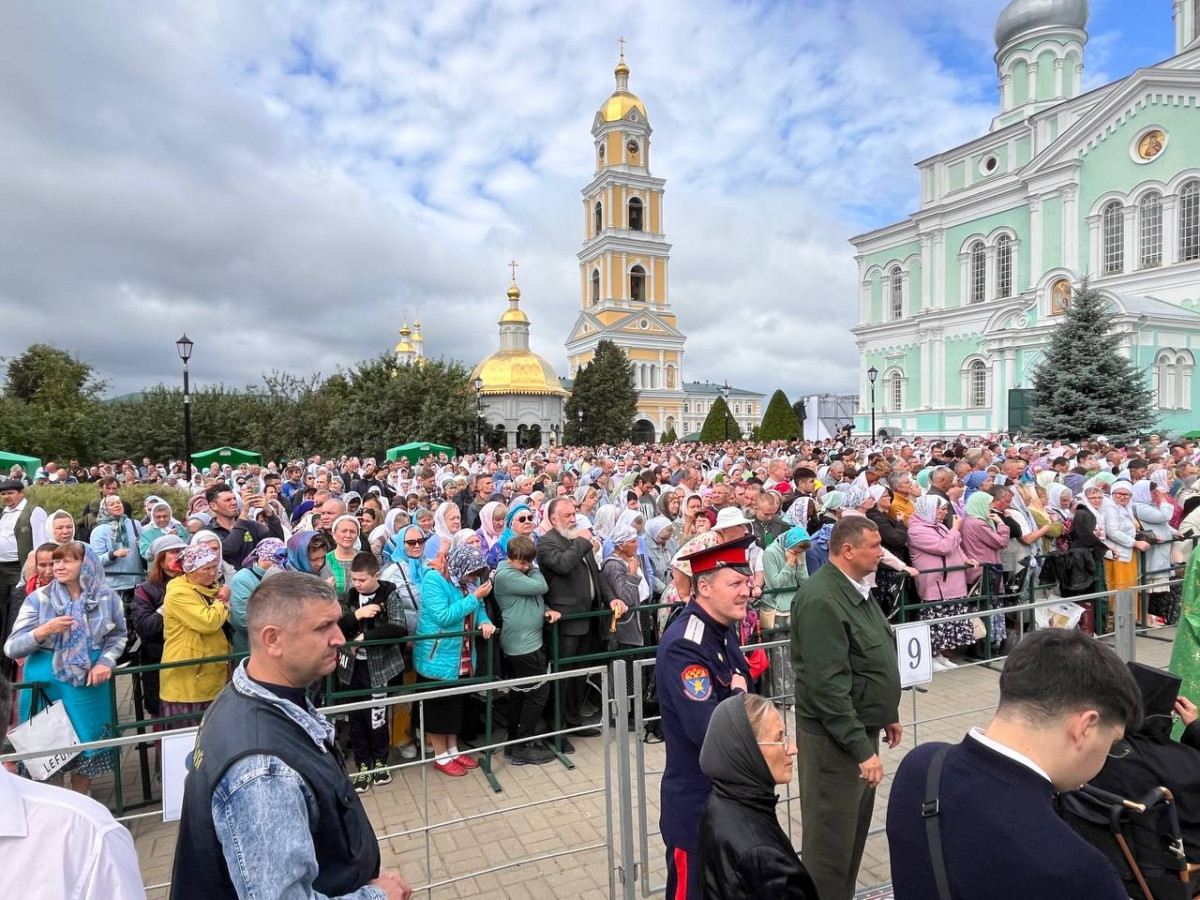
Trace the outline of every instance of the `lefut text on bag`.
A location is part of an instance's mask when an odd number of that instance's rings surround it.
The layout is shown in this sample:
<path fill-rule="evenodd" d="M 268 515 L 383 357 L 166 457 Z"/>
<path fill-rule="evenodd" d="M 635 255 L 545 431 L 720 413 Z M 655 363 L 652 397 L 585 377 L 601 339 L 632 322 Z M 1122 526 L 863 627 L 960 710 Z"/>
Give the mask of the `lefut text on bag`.
<path fill-rule="evenodd" d="M 46 749 L 76 746 L 81 743 L 61 701 L 57 701 L 8 733 L 8 737 L 17 752 L 22 753 Z M 24 763 L 30 774 L 37 782 L 46 780 L 77 756 L 80 751 L 62 751 L 48 756 L 28 758 Z"/>

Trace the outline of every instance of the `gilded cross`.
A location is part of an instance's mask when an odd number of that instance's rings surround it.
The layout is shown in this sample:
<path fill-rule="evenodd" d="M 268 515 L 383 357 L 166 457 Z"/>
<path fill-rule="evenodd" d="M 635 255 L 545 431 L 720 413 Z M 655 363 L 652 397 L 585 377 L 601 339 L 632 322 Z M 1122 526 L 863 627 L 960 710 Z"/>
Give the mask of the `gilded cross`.
<path fill-rule="evenodd" d="M 510 267 L 512 275 L 512 281 L 515 285 L 516 281 L 516 270 L 519 265 L 514 259 L 508 264 Z"/>
<path fill-rule="evenodd" d="M 623 36 L 619 38 L 620 57 L 624 61 L 624 53 L 626 40 Z"/>

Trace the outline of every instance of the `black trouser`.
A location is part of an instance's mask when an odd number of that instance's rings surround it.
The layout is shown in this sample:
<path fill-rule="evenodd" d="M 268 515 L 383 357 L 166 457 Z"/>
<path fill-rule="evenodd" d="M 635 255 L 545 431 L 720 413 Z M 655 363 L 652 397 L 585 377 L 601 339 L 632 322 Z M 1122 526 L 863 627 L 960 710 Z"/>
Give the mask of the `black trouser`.
<path fill-rule="evenodd" d="M 538 684 L 512 688 L 508 691 L 508 705 L 507 709 L 509 741 L 526 740 L 538 731 L 538 723 L 546 704 L 550 688 L 548 682 L 544 681 Z M 547 671 L 547 661 L 543 648 L 532 653 L 505 657 L 512 678 L 520 678 L 545 675 Z"/>
<path fill-rule="evenodd" d="M 560 680 L 562 721 L 565 726 L 576 727 L 582 723 L 583 716 L 582 711 L 586 697 L 586 676 L 580 676 Z M 570 662 L 571 658 L 589 653 L 592 645 L 590 633 L 575 635 L 564 634 L 560 632 L 558 642 L 558 659 L 567 661 L 559 665 L 558 670 L 568 670 L 586 667 L 586 663 Z"/>
<path fill-rule="evenodd" d="M 350 736 L 351 746 L 356 765 L 372 766 L 377 763 L 387 763 L 389 750 L 388 706 L 380 706 L 349 713 Z M 365 690 L 373 688 L 367 661 L 356 659 L 351 677 L 350 691 Z M 361 701 L 364 697 L 354 697 L 355 702 Z M 382 698 L 385 694 L 373 695 Z"/>
<path fill-rule="evenodd" d="M 21 581 L 21 568 L 19 562 L 13 562 L 0 562 L 0 645 L 7 641 L 25 598 L 22 592 L 15 591 Z M 0 653 L 0 673 L 11 680 L 15 676 L 16 662 Z"/>

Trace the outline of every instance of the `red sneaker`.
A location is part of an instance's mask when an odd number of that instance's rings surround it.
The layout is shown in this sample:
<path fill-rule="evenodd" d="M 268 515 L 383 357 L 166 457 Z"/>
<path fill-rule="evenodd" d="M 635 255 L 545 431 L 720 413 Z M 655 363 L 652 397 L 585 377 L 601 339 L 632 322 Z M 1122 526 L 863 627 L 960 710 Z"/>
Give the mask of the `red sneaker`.
<path fill-rule="evenodd" d="M 467 769 L 457 761 L 453 759 L 446 763 L 434 761 L 434 767 L 443 774 L 452 777 L 459 777 L 467 775 Z"/>
<path fill-rule="evenodd" d="M 476 769 L 479 767 L 479 763 L 472 758 L 464 754 L 461 754 L 453 758 L 453 761 L 465 769 L 470 770 Z"/>

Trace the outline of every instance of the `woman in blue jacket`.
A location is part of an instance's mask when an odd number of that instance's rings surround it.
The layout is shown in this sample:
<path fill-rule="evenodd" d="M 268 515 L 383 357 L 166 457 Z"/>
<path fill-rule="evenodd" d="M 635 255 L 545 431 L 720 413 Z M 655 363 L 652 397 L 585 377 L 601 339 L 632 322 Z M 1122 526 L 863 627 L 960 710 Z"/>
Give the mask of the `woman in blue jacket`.
<path fill-rule="evenodd" d="M 462 544 L 449 550 L 446 577 L 432 567 L 422 576 L 420 610 L 417 629 L 418 637 L 479 629 L 486 640 L 496 631 L 486 612 L 484 601 L 492 589 L 488 566 L 479 550 L 472 545 Z M 424 729 L 436 755 L 434 767 L 447 776 L 462 776 L 479 765 L 476 761 L 458 750 L 457 736 L 462 727 L 464 694 L 424 702 L 422 714 Z M 450 682 L 474 676 L 476 660 L 473 635 L 461 637 L 425 638 L 416 642 L 414 650 L 415 667 L 421 682 Z"/>

